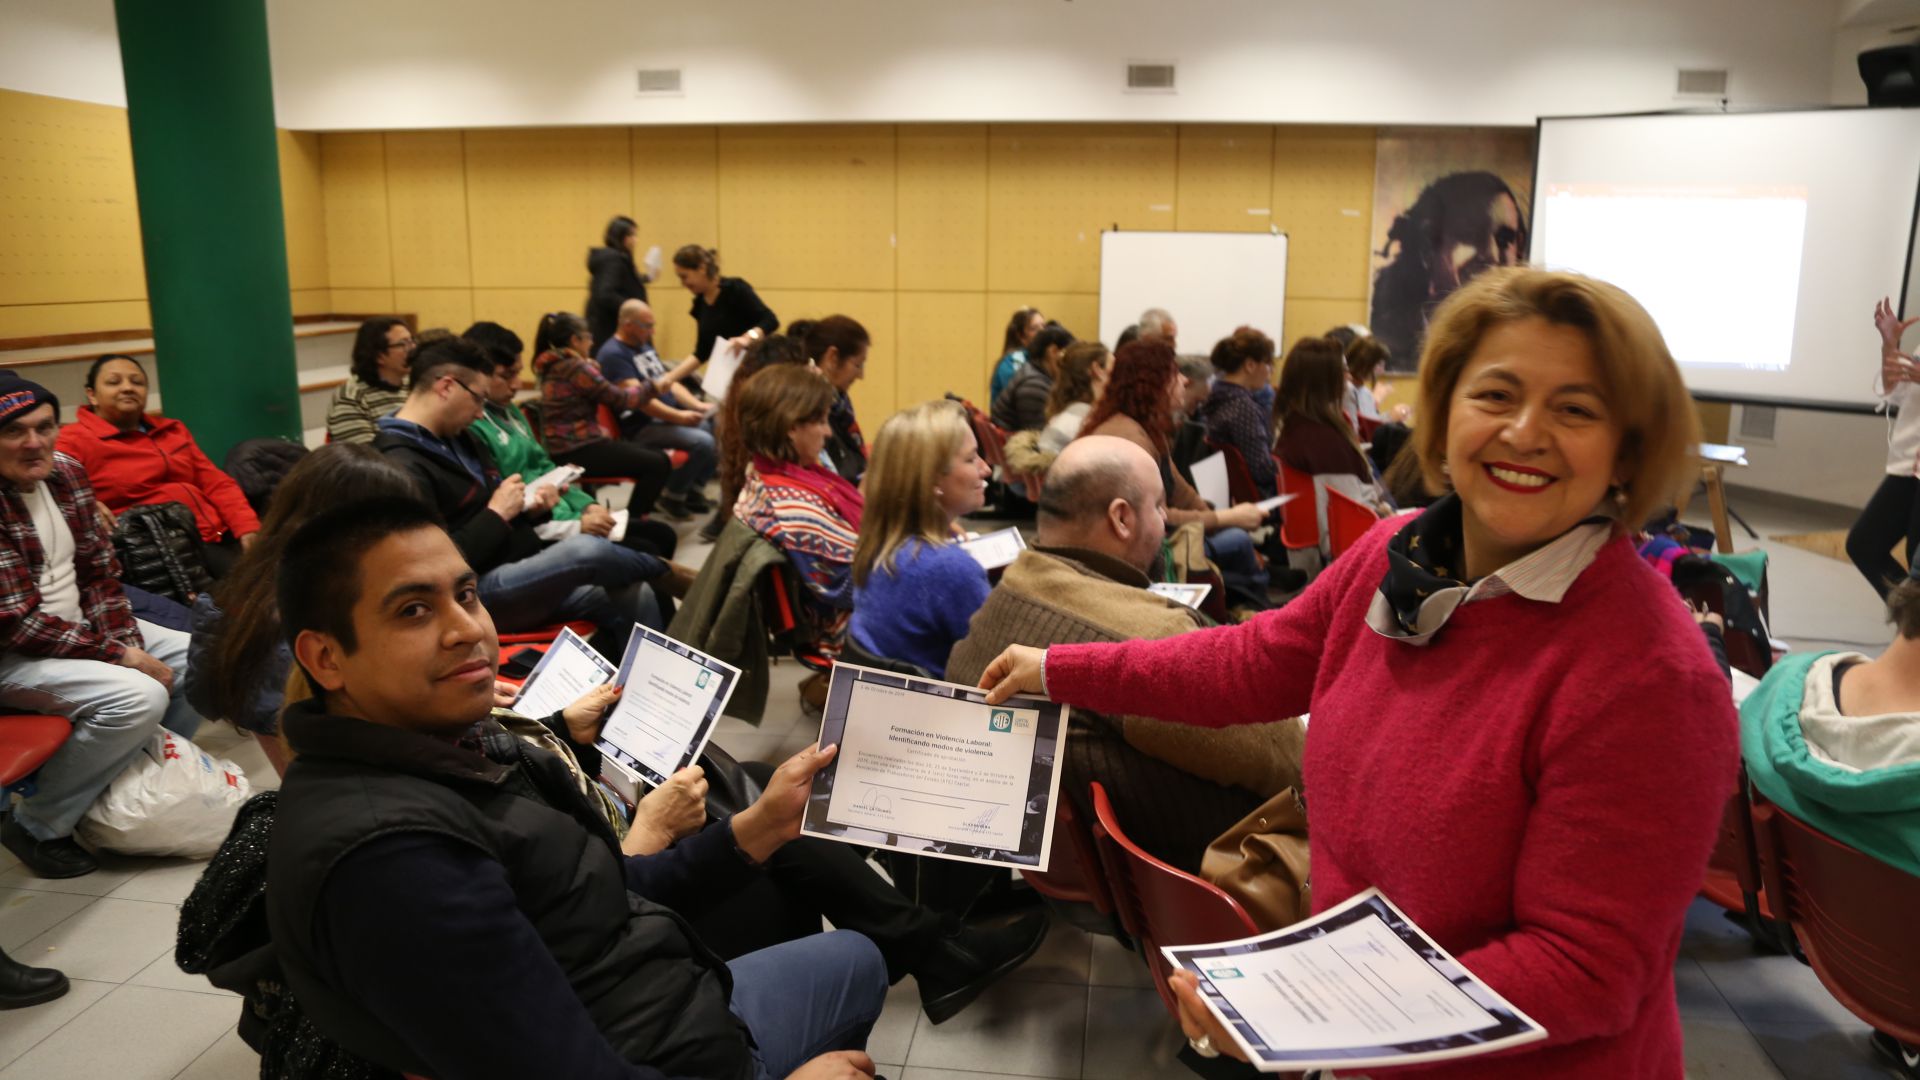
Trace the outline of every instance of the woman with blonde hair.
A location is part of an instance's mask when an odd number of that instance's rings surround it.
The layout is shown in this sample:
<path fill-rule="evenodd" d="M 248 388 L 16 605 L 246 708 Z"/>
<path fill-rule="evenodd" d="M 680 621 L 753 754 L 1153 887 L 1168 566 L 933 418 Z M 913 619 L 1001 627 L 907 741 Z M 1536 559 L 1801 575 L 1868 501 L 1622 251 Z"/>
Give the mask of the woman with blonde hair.
<path fill-rule="evenodd" d="M 1621 289 L 1576 275 L 1518 268 L 1490 270 L 1455 292 L 1436 312 L 1427 333 L 1414 444 L 1429 484 L 1451 491 L 1419 516 L 1381 522 L 1292 603 L 1242 624 L 1156 641 L 1007 650 L 982 675 L 991 700 L 1042 688 L 1072 706 L 1216 727 L 1312 712 L 1303 762 L 1312 815 L 1313 904 L 1318 912 L 1376 886 L 1475 974 L 1549 1031 L 1547 1039 L 1511 1053 L 1437 1065 L 1422 1075 L 1475 1078 L 1681 1076 L 1684 1063 L 1672 972 L 1688 907 L 1697 889 L 1738 764 L 1737 729 L 1726 681 L 1673 588 L 1634 553 L 1631 530 L 1691 486 L 1698 432 L 1689 394 L 1652 318 Z M 1184 1029 L 1200 1053 L 1233 1052 L 1234 1044 L 1208 1015 L 1190 978 L 1174 976 Z"/>
<path fill-rule="evenodd" d="M 970 554 L 952 543 L 958 519 L 982 507 L 991 469 L 982 459 L 962 406 L 940 399 L 905 410 L 888 419 L 876 437 L 864 487 L 870 502 L 853 559 L 854 607 L 850 630 L 853 642 L 871 655 L 910 662 L 939 677 L 944 672 L 952 645 L 967 634 L 969 619 L 986 599 L 990 587 L 984 569 Z"/>

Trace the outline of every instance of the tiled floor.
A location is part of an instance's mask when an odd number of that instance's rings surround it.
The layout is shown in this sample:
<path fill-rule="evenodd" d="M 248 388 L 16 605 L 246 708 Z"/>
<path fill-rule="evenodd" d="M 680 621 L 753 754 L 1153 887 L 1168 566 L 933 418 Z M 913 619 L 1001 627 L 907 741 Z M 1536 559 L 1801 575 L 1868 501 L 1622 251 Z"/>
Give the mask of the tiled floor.
<path fill-rule="evenodd" d="M 67 998 L 31 1009 L 0 1013 L 0 1080 L 239 1080 L 257 1075 L 257 1059 L 234 1032 L 239 1000 L 179 972 L 171 961 L 177 909 L 198 874 L 198 864 L 180 860 L 112 859 L 100 873 L 66 882 L 38 881 L 0 852 L 0 946 L 19 959 L 64 968 L 75 982 Z M 958 1017 L 935 1028 L 920 1012 L 911 980 L 895 987 L 869 1047 L 883 1074 L 898 1080 L 990 1080 L 994 1077 L 1085 1077 L 1105 1080 L 1186 1075 L 1173 1058 L 1182 1043 L 1136 957 L 1109 940 L 1057 923 L 1037 956 Z M 1806 967 L 1786 957 L 1761 956 L 1710 904 L 1696 902 L 1675 970 L 1690 1078 L 1867 1078 L 1892 1076 L 1870 1056 L 1866 1027 L 1839 1006 Z M 1889 636 L 1872 594 L 1848 566 L 1782 545 L 1768 545 L 1776 633 L 1799 648 L 1838 643 L 1876 652 Z M 799 713 L 794 687 L 803 673 L 790 660 L 776 665 L 769 719 L 757 728 L 727 719 L 715 738 L 740 757 L 775 760 L 804 746 L 818 730 Z M 1771 508 L 1756 499 L 1735 502 L 1764 535 L 1845 526 L 1846 520 Z M 200 742 L 243 765 L 256 783 L 272 783 L 263 755 L 226 726 L 209 724 Z M 697 566 L 706 549 L 690 544 L 680 558 Z"/>

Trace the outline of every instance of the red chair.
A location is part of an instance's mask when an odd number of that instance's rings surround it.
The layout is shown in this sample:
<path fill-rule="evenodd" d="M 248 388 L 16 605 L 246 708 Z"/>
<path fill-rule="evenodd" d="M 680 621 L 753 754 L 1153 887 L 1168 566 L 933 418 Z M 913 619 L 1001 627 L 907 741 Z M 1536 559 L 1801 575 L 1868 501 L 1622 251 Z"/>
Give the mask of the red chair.
<path fill-rule="evenodd" d="M 592 622 L 584 620 L 577 620 L 543 627 L 531 631 L 515 632 L 503 632 L 497 635 L 501 644 L 526 644 L 543 645 L 550 644 L 557 639 L 563 629 L 571 629 L 582 638 L 589 638 L 599 629 Z"/>
<path fill-rule="evenodd" d="M 1280 507 L 1282 520 L 1280 535 L 1283 546 L 1289 550 L 1317 549 L 1320 543 L 1317 504 L 1313 475 L 1287 465 L 1275 455 L 1275 462 L 1279 472 L 1280 493 L 1298 496 Z"/>
<path fill-rule="evenodd" d="M 1258 502 L 1263 498 L 1253 481 L 1245 459 L 1237 447 L 1209 442 L 1208 447 L 1222 454 L 1228 478 L 1230 504 Z"/>
<path fill-rule="evenodd" d="M 1725 807 L 1716 845 L 1711 855 L 1700 892 L 1705 898 L 1733 913 L 1743 916 L 1755 941 L 1767 947 L 1788 951 L 1790 931 L 1777 920 L 1763 886 L 1748 779 L 1742 767 L 1736 791 Z"/>
<path fill-rule="evenodd" d="M 1361 538 L 1380 519 L 1371 508 L 1329 486 L 1327 493 L 1327 516 L 1331 556 L 1336 558 Z"/>
<path fill-rule="evenodd" d="M 790 590 L 789 577 L 793 572 L 790 566 L 782 565 L 774 568 L 766 574 L 767 588 L 763 612 L 771 637 L 783 644 L 802 665 L 815 672 L 830 672 L 833 660 L 812 647 L 812 643 L 799 640 L 801 635 L 796 634 L 799 624 Z"/>
<path fill-rule="evenodd" d="M 1050 853 L 1049 869 L 1045 871 L 1021 870 L 1022 876 L 1041 895 L 1064 903 L 1089 905 L 1103 915 L 1115 915 L 1115 905 L 1104 876 L 1092 833 L 1079 819 L 1071 801 L 1063 793 L 1057 801 L 1054 840 Z"/>
<path fill-rule="evenodd" d="M 1920 920 L 1920 878 L 1847 846 L 1755 794 L 1753 798 L 1765 886 L 1784 913 L 1811 967 L 1822 983 L 1842 1005 L 1871 1026 L 1908 1045 L 1920 1044 Z"/>
<path fill-rule="evenodd" d="M 28 798 L 35 792 L 35 775 L 38 769 L 57 752 L 71 734 L 73 723 L 63 716 L 32 714 L 0 714 L 0 803 L 15 793 Z"/>
<path fill-rule="evenodd" d="M 1145 957 L 1157 988 L 1169 1012 L 1177 1018 L 1178 1008 L 1167 979 L 1174 969 L 1160 952 L 1160 946 L 1207 944 L 1258 935 L 1260 929 L 1237 901 L 1210 883 L 1169 866 L 1143 851 L 1123 834 L 1103 786 L 1097 782 L 1090 785 L 1096 819 L 1092 829 L 1122 923 Z"/>

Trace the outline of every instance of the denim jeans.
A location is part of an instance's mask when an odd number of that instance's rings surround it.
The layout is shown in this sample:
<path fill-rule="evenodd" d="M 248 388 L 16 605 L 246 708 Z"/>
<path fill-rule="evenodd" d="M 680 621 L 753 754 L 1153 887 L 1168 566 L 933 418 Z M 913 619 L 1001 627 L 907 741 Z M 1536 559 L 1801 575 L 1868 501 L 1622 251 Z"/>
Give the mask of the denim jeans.
<path fill-rule="evenodd" d="M 1263 607 L 1266 603 L 1270 575 L 1260 563 L 1250 533 L 1236 527 L 1221 529 L 1205 537 L 1206 556 L 1219 567 L 1224 583 L 1228 588 L 1242 593 L 1249 598 L 1257 598 Z"/>
<path fill-rule="evenodd" d="M 36 793 L 13 808 L 16 821 L 37 841 L 68 836 L 87 808 L 144 747 L 160 725 L 189 739 L 202 721 L 184 697 L 189 635 L 139 620 L 144 649 L 175 672 L 171 691 L 152 677 L 134 669 L 101 661 L 0 654 L 0 708 L 64 716 L 74 722 L 71 736 L 38 772 Z"/>
<path fill-rule="evenodd" d="M 667 492 L 679 495 L 702 489 L 717 471 L 718 453 L 710 415 L 700 425 L 688 426 L 654 420 L 639 429 L 629 440 L 639 445 L 659 450 L 678 449 L 686 451 L 689 456 L 686 464 L 674 470 L 666 486 Z"/>
<path fill-rule="evenodd" d="M 579 619 L 591 620 L 604 633 L 624 644 L 635 622 L 664 630 L 664 620 L 657 600 L 643 583 L 665 573 L 665 564 L 656 557 L 595 536 L 575 534 L 528 558 L 496 567 L 479 576 L 479 597 L 501 632 L 529 631 L 558 622 Z"/>
<path fill-rule="evenodd" d="M 864 1049 L 869 1034 L 884 1005 L 888 986 L 886 965 L 877 947 L 862 934 L 836 929 L 747 954 L 729 962 L 734 984 L 730 1008 L 753 1035 L 758 1079 L 785 1078 L 809 1060 L 832 1051 Z"/>

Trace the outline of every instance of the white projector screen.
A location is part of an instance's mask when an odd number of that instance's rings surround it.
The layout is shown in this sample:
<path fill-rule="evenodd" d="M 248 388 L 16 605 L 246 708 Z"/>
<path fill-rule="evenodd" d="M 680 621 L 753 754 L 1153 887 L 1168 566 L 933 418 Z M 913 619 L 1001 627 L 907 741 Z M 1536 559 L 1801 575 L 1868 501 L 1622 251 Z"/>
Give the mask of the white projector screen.
<path fill-rule="evenodd" d="M 1109 345 L 1149 307 L 1165 308 L 1175 319 L 1181 354 L 1209 354 L 1217 341 L 1244 324 L 1266 332 L 1284 351 L 1283 322 L 1288 242 L 1285 234 L 1128 231 L 1102 233 L 1099 337 Z"/>
<path fill-rule="evenodd" d="M 1705 398 L 1826 407 L 1872 407 L 1878 350 L 1871 308 L 1884 295 L 1904 308 L 1920 183 L 1920 109 L 1829 109 L 1738 114 L 1688 114 L 1540 120 L 1530 263 L 1589 274 L 1625 288 L 1654 315 L 1693 393 Z"/>

